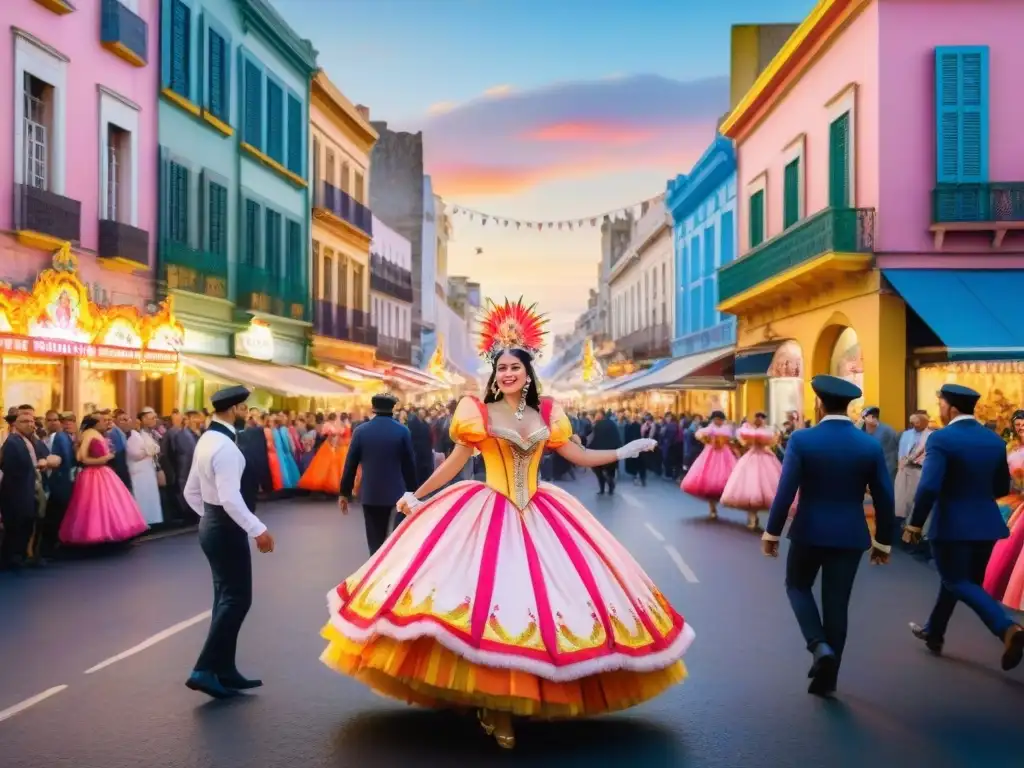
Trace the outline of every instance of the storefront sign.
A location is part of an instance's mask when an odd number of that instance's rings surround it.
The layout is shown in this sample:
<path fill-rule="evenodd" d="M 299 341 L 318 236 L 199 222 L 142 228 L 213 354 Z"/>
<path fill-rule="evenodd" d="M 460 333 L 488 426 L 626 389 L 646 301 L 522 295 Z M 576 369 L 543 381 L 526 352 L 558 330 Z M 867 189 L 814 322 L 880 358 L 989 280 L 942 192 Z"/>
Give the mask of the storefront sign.
<path fill-rule="evenodd" d="M 272 330 L 269 326 L 258 321 L 253 321 L 245 331 L 235 334 L 235 355 L 262 361 L 271 361 L 274 357 L 274 339 Z"/>
<path fill-rule="evenodd" d="M 231 335 L 210 333 L 186 327 L 184 333 L 182 350 L 186 352 L 220 356 L 231 356 Z"/>
<path fill-rule="evenodd" d="M 98 341 L 101 345 L 125 348 L 138 349 L 142 348 L 142 338 L 135 326 L 125 318 L 116 318 L 108 325 L 106 330 Z"/>
<path fill-rule="evenodd" d="M 133 362 L 176 363 L 178 359 L 177 353 L 165 351 L 93 344 L 57 339 L 33 338 L 3 334 L 0 338 L 0 353 L 26 354 L 53 357 L 74 357 L 115 361 Z"/>

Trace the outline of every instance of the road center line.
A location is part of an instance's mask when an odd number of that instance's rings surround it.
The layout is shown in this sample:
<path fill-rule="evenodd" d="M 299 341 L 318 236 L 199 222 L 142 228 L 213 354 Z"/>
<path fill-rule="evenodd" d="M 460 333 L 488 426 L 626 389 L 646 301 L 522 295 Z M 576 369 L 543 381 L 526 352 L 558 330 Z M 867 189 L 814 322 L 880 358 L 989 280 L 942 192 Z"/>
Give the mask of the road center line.
<path fill-rule="evenodd" d="M 41 702 L 67 689 L 69 686 L 65 684 L 53 687 L 4 710 L 0 711 L 0 722 L 7 720 Z"/>
<path fill-rule="evenodd" d="M 619 495 L 628 506 L 639 509 L 645 508 L 641 501 L 630 493 L 620 490 Z"/>
<path fill-rule="evenodd" d="M 644 525 L 651 534 L 655 538 L 660 542 L 665 542 L 665 537 L 650 523 L 645 521 Z"/>
<path fill-rule="evenodd" d="M 678 550 L 673 545 L 665 545 L 666 551 L 686 580 L 691 583 L 699 583 L 697 576 L 684 560 Z"/>
<path fill-rule="evenodd" d="M 116 663 L 139 653 L 194 625 L 210 618 L 213 613 L 210 609 L 193 617 L 178 623 L 150 637 L 138 644 L 116 655 L 109 658 L 86 670 L 83 674 L 92 674 Z"/>

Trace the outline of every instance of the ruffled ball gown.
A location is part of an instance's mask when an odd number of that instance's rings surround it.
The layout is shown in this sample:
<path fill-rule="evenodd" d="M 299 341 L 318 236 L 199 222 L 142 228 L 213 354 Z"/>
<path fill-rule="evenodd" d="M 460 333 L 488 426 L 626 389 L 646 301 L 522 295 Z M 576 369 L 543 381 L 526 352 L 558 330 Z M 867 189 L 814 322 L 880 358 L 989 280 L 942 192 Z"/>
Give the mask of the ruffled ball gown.
<path fill-rule="evenodd" d="M 462 706 L 535 717 L 578 717 L 625 709 L 656 696 L 687 676 L 681 658 L 694 638 L 693 630 L 665 599 L 632 556 L 573 496 L 553 485 L 537 482 L 543 450 L 561 448 L 572 436 L 571 424 L 561 408 L 545 398 L 541 409 L 547 425 L 527 436 L 491 425 L 486 405 L 474 397 L 462 398 L 452 418 L 450 433 L 454 441 L 480 450 L 486 470 L 486 482 L 462 481 L 443 489 L 406 518 L 379 552 L 327 596 L 330 617 L 321 634 L 329 643 L 320 660 L 333 669 L 357 679 L 378 692 L 413 704 L 431 707 Z"/>
<path fill-rule="evenodd" d="M 748 424 L 740 427 L 735 434 L 738 441 L 749 448 L 737 461 L 722 492 L 720 501 L 725 506 L 748 512 L 748 527 L 755 530 L 758 526 L 758 513 L 770 509 L 778 488 L 781 477 L 782 466 L 772 449 L 778 439 L 776 431 L 770 427 L 757 427 Z"/>
<path fill-rule="evenodd" d="M 351 436 L 351 429 L 340 424 L 328 422 L 324 427 L 323 431 L 325 438 L 309 466 L 302 475 L 298 484 L 298 488 L 309 491 L 335 495 L 340 493 L 341 482 Z"/>
<path fill-rule="evenodd" d="M 293 489 L 297 487 L 300 478 L 292 438 L 288 427 L 278 426 L 272 430 L 277 459 L 280 470 L 283 489 Z"/>
<path fill-rule="evenodd" d="M 108 465 L 89 465 L 81 468 L 76 477 L 67 511 L 59 529 L 59 539 L 64 545 L 77 546 L 124 542 L 146 532 L 149 528 L 132 494 L 113 470 Z M 110 453 L 106 441 L 99 432 L 87 431 L 82 438 L 87 441 L 86 454 L 93 459 Z"/>
<path fill-rule="evenodd" d="M 1001 507 L 1009 510 L 1007 522 L 1010 529 L 1010 536 L 996 543 L 988 564 L 983 585 L 987 592 L 1014 610 L 1024 610 L 1024 445 L 1012 451 L 1008 456 L 1008 460 L 1014 491 L 1008 496 L 998 500 Z"/>
<path fill-rule="evenodd" d="M 696 431 L 695 438 L 706 446 L 688 471 L 680 486 L 681 490 L 691 495 L 709 501 L 712 517 L 717 517 L 717 504 L 736 465 L 737 459 L 731 448 L 734 435 L 731 425 L 723 424 L 719 426 L 711 424 Z"/>

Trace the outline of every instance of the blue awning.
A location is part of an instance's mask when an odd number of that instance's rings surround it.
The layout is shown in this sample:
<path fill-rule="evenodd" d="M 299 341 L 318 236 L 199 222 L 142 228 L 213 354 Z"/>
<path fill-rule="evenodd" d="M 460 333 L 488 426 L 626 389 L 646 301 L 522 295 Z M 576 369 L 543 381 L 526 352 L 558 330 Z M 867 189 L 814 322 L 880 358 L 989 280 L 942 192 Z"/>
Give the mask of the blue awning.
<path fill-rule="evenodd" d="M 1024 270 L 962 270 L 894 269 L 882 273 L 913 311 L 927 324 L 943 343 L 951 360 L 991 360 L 1024 359 L 1024 324 L 1020 320 L 1019 298 L 1024 292 Z"/>

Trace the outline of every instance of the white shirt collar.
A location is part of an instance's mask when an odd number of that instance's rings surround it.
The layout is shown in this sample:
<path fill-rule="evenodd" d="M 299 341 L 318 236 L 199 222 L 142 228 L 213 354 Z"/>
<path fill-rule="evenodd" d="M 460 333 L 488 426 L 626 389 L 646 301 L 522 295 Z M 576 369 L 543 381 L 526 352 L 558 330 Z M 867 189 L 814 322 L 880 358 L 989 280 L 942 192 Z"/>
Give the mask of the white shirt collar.
<path fill-rule="evenodd" d="M 968 420 L 977 421 L 976 417 L 972 415 L 961 415 L 956 417 L 949 422 L 949 425 L 955 424 L 955 423 Z"/>
<path fill-rule="evenodd" d="M 841 421 L 852 422 L 851 417 L 844 415 L 825 415 L 818 423 L 823 423 L 827 421 Z"/>
<path fill-rule="evenodd" d="M 225 421 L 214 416 L 210 421 L 216 422 L 226 427 L 230 430 L 232 434 L 236 434 L 235 427 L 231 424 L 229 424 Z"/>

